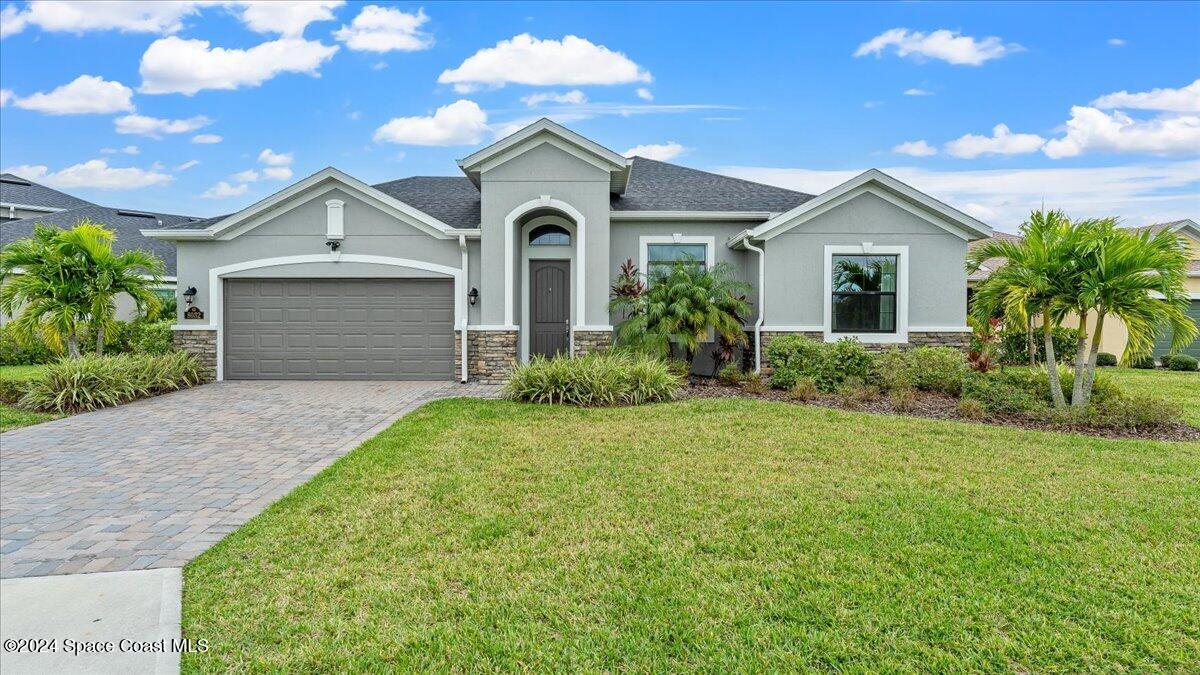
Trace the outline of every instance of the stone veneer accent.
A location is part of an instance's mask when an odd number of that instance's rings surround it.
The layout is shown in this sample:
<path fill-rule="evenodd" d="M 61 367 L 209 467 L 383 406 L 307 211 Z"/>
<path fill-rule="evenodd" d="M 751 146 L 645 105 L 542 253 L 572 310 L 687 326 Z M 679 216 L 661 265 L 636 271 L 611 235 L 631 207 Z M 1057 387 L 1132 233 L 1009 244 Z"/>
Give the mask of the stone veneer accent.
<path fill-rule="evenodd" d="M 212 381 L 216 379 L 217 354 L 217 332 L 213 330 L 173 330 L 173 344 L 176 349 L 192 354 L 199 362 L 201 367 L 201 374 L 204 381 Z"/>
<path fill-rule="evenodd" d="M 467 351 L 468 379 L 487 384 L 502 384 L 508 380 L 508 375 L 516 364 L 517 360 L 518 332 L 505 330 L 489 331 L 468 331 Z M 454 375 L 457 380 L 461 371 L 461 331 L 455 330 L 455 365 Z"/>
<path fill-rule="evenodd" d="M 966 332 L 917 332 L 909 331 L 909 346 L 944 346 L 953 347 L 966 350 L 969 345 L 972 333 Z"/>
<path fill-rule="evenodd" d="M 573 342 L 575 356 L 580 356 L 599 349 L 605 349 L 612 346 L 613 340 L 613 335 L 612 331 L 575 331 Z"/>

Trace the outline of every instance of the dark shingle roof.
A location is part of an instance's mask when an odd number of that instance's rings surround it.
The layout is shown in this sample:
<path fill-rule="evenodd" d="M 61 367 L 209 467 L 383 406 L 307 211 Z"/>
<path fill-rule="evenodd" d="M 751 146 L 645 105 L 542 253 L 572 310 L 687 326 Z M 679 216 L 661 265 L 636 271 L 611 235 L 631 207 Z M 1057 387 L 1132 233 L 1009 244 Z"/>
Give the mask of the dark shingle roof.
<path fill-rule="evenodd" d="M 988 278 L 991 273 L 999 269 L 1005 262 L 1005 258 L 988 258 L 977 271 L 968 275 L 968 281 L 981 281 Z M 996 240 L 1018 242 L 1022 241 L 1022 237 L 1018 235 L 999 231 L 994 231 L 992 237 L 968 242 L 968 249 L 971 250 L 991 241 Z"/>
<path fill-rule="evenodd" d="M 611 203 L 613 211 L 762 211 L 778 213 L 787 211 L 813 198 L 812 195 L 635 156 L 628 185 L 624 194 L 612 196 Z"/>
<path fill-rule="evenodd" d="M 481 224 L 480 192 L 467 177 L 445 176 L 417 176 L 378 184 L 373 187 L 431 216 L 452 227 L 461 228 L 475 228 Z"/>
<path fill-rule="evenodd" d="M 88 201 L 81 199 L 9 173 L 2 173 L 0 177 L 0 203 L 57 209 L 68 209 L 91 205 Z"/>
<path fill-rule="evenodd" d="M 72 227 L 84 218 L 103 225 L 115 233 L 114 250 L 119 252 L 134 249 L 139 249 L 151 252 L 164 261 L 168 276 L 176 275 L 176 247 L 172 242 L 144 237 L 140 232 L 141 229 L 154 229 L 159 227 L 159 221 L 165 226 L 173 226 L 193 220 L 187 216 L 133 211 L 89 205 L 78 208 L 0 223 L 0 245 L 5 245 L 19 239 L 27 237 L 32 233 L 35 224 L 40 223 L 65 228 Z"/>

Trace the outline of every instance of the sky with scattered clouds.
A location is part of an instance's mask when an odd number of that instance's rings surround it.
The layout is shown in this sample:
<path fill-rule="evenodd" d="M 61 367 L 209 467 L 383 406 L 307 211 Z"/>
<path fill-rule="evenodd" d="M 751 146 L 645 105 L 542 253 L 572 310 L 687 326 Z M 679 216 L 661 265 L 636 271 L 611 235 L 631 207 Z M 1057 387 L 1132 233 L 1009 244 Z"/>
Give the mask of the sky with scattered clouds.
<path fill-rule="evenodd" d="M 1006 4 L 961 3 L 823 4 L 384 3 L 216 1 L 0 2 L 0 168 L 107 205 L 204 216 L 236 210 L 330 164 L 371 183 L 412 175 L 454 175 L 454 160 L 545 115 L 615 150 L 816 193 L 877 167 L 998 227 L 1013 231 L 1033 207 L 1061 207 L 1076 216 L 1118 215 L 1131 225 L 1200 215 L 1200 3 Z"/>

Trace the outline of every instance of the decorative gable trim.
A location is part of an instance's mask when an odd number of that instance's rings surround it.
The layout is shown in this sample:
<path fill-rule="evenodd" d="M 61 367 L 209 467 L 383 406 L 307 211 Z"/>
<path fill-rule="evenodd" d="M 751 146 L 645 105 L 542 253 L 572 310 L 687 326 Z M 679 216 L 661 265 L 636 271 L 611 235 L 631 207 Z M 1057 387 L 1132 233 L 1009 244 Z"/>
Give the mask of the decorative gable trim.
<path fill-rule="evenodd" d="M 478 186 L 482 172 L 499 165 L 543 144 L 548 143 L 611 174 L 612 192 L 622 194 L 628 181 L 631 160 L 546 118 L 542 118 L 520 130 L 458 161 L 460 169 Z"/>

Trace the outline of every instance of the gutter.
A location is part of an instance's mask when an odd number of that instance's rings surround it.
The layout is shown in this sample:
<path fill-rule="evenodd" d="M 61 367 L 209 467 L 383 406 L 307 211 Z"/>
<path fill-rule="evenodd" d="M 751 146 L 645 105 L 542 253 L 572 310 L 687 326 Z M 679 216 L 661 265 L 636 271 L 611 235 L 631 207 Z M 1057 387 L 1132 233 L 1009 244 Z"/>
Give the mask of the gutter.
<path fill-rule="evenodd" d="M 469 306 L 463 298 L 458 298 L 455 302 L 464 302 L 464 314 L 461 321 L 460 332 L 460 382 L 464 384 L 468 382 L 468 332 L 467 328 L 468 324 Z M 461 267 L 464 287 L 469 285 L 468 263 L 469 259 L 465 235 L 460 233 L 458 238 L 461 255 Z"/>
<path fill-rule="evenodd" d="M 758 316 L 754 325 L 755 345 L 755 357 L 754 373 L 761 373 L 761 332 L 765 319 L 765 251 L 761 247 L 751 244 L 748 237 L 742 239 L 741 243 L 746 249 L 756 252 L 759 258 L 758 275 Z"/>

